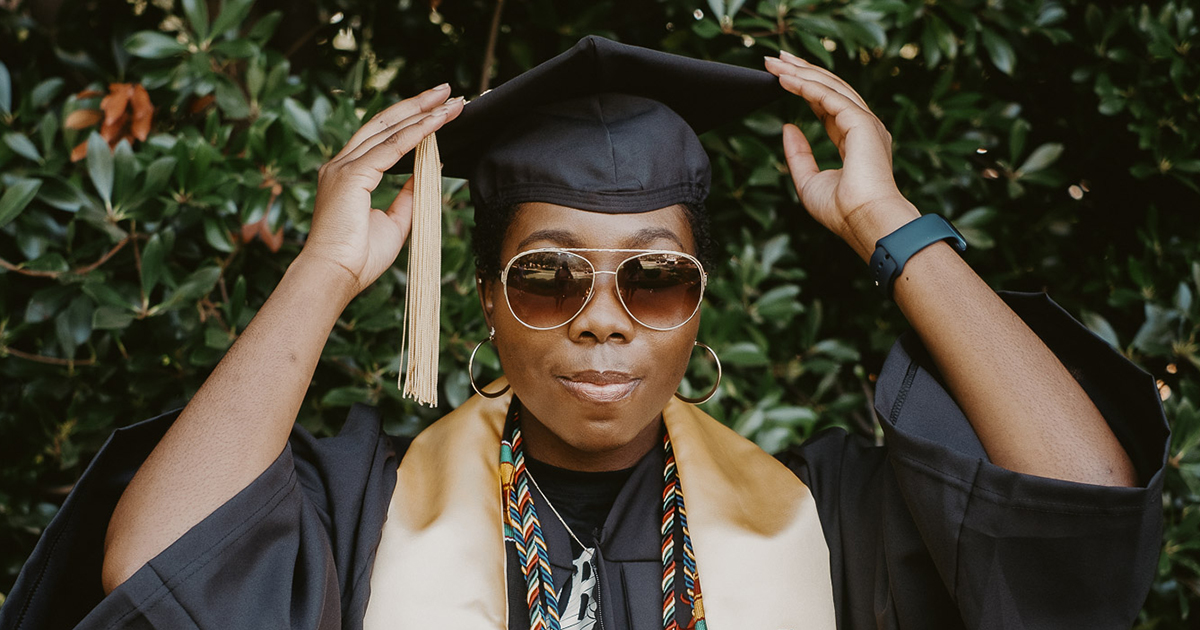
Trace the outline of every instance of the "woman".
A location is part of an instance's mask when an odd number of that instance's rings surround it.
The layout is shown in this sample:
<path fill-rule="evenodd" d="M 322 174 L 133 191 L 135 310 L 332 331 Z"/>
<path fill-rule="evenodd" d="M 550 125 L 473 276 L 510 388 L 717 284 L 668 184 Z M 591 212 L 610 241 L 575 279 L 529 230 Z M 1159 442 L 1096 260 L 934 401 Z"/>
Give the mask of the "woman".
<path fill-rule="evenodd" d="M 588 37 L 575 48 L 465 107 L 514 115 L 480 150 L 458 150 L 484 127 L 444 85 L 392 106 L 368 122 L 321 171 L 311 236 L 268 302 L 182 413 L 126 431 L 97 458 L 28 563 L 0 619 L 4 627 L 227 627 L 676 628 L 890 628 L 1129 627 L 1145 595 L 1157 553 L 1165 425 L 1150 381 L 1042 299 L 1009 297 L 1020 317 L 976 276 L 936 231 L 914 238 L 917 211 L 896 189 L 890 169 L 890 136 L 854 90 L 832 74 L 787 54 L 765 60 L 768 74 L 673 57 Z M 845 166 L 821 171 L 798 127 L 783 128 L 788 165 L 804 207 L 868 261 L 882 245 L 896 273 L 871 265 L 923 341 L 896 346 L 881 377 L 877 402 L 890 446 L 870 448 L 835 430 L 772 459 L 689 404 L 673 399 L 696 341 L 706 230 L 701 210 L 709 167 L 693 131 L 744 112 L 778 86 L 806 100 L 840 150 Z M 470 156 L 472 194 L 478 211 L 479 295 L 506 377 L 409 442 L 382 436 L 377 415 L 357 407 L 339 437 L 317 441 L 292 425 L 327 335 L 345 305 L 395 262 L 411 223 L 413 190 L 408 183 L 387 211 L 370 210 L 370 192 L 401 157 L 443 126 L 449 171 L 458 151 Z M 120 474 L 145 458 L 127 487 Z M 466 140 L 449 136 L 460 115 Z"/>

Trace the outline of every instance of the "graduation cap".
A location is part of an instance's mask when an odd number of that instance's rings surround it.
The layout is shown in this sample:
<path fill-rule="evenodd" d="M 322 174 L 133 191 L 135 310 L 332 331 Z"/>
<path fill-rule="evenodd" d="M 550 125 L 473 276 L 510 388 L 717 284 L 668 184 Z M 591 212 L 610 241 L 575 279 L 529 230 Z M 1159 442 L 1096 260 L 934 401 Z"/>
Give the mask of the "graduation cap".
<path fill-rule="evenodd" d="M 406 156 L 392 172 L 414 172 L 415 184 L 405 334 L 412 339 L 403 391 L 421 402 L 435 406 L 439 328 L 441 175 L 468 179 L 476 214 L 528 202 L 546 202 L 581 210 L 608 213 L 648 212 L 676 204 L 700 204 L 708 195 L 712 168 L 697 135 L 727 121 L 738 119 L 785 94 L 776 77 L 764 71 L 674 55 L 587 36 L 569 50 L 470 101 L 459 116 L 422 142 L 412 158 Z"/>

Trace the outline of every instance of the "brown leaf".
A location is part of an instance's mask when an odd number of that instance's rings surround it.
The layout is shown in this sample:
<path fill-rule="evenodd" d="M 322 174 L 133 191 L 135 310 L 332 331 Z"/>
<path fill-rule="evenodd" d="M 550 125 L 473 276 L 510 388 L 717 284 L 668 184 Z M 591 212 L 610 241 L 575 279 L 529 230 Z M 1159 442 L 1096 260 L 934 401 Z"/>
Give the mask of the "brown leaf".
<path fill-rule="evenodd" d="M 152 123 L 154 108 L 151 102 L 147 91 L 140 83 L 134 86 L 131 101 L 133 113 L 131 132 L 133 136 L 142 141 L 147 139 Z"/>
<path fill-rule="evenodd" d="M 77 162 L 85 158 L 87 154 L 87 141 L 83 141 L 76 146 L 72 150 L 70 158 L 72 162 Z"/>
<path fill-rule="evenodd" d="M 117 119 L 110 121 L 107 117 L 101 127 L 100 135 L 106 139 L 110 146 L 115 146 L 125 134 L 123 132 L 125 126 L 129 118 L 129 113 L 123 110 Z"/>
<path fill-rule="evenodd" d="M 90 89 L 86 89 L 75 94 L 76 99 L 84 99 L 97 97 L 103 95 L 103 93 L 99 91 Z"/>
<path fill-rule="evenodd" d="M 266 220 L 265 217 L 256 222 L 242 225 L 240 237 L 243 243 L 248 243 L 254 239 L 259 233 L 260 225 Z"/>
<path fill-rule="evenodd" d="M 105 112 L 105 120 L 106 126 L 111 125 L 120 116 L 124 114 L 133 93 L 132 85 L 128 84 L 115 83 L 110 85 L 110 93 L 100 102 L 100 108 Z"/>
<path fill-rule="evenodd" d="M 193 100 L 189 107 L 189 113 L 196 114 L 206 109 L 215 102 L 215 94 L 209 94 Z"/>
<path fill-rule="evenodd" d="M 260 223 L 259 232 L 259 236 L 263 242 L 272 253 L 277 253 L 280 249 L 283 243 L 283 228 L 281 227 L 274 233 L 270 232 L 267 219 L 265 217 Z"/>
<path fill-rule="evenodd" d="M 64 127 L 68 129 L 82 129 L 93 125 L 101 121 L 103 117 L 99 110 L 89 109 L 81 109 L 73 111 L 69 114 L 64 122 Z"/>

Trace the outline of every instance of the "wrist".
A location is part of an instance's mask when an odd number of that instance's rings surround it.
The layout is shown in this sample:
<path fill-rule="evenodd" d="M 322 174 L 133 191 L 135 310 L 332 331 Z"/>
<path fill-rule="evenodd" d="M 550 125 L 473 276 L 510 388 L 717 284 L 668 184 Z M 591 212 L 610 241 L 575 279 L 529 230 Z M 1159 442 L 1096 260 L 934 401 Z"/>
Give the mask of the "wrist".
<path fill-rule="evenodd" d="M 343 265 L 319 256 L 306 254 L 302 251 L 288 267 L 277 289 L 296 286 L 319 290 L 326 299 L 326 303 L 335 305 L 338 316 L 360 291 L 358 284 L 358 277 Z"/>
<path fill-rule="evenodd" d="M 899 197 L 871 202 L 858 207 L 846 217 L 846 225 L 848 233 L 844 238 L 864 262 L 869 261 L 879 240 L 913 220 L 922 216 L 916 207 L 906 199 Z"/>

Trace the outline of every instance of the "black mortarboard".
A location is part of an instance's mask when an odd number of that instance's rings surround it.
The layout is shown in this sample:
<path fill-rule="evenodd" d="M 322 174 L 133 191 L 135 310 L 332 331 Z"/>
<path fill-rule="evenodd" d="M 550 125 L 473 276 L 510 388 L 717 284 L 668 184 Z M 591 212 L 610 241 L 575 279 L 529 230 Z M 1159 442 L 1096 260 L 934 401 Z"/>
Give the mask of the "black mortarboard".
<path fill-rule="evenodd" d="M 437 337 L 438 308 L 423 303 L 435 299 L 440 278 L 439 235 L 418 232 L 440 230 L 440 219 L 419 214 L 441 197 L 436 165 L 440 153 L 442 175 L 468 179 L 476 213 L 538 200 L 582 210 L 610 213 L 646 212 L 677 204 L 699 204 L 707 197 L 711 178 L 710 162 L 696 135 L 722 123 L 739 118 L 785 94 L 776 77 L 765 71 L 684 57 L 587 36 L 569 50 L 477 97 L 419 150 L 396 165 L 395 172 L 416 171 L 416 206 L 411 242 L 406 333 L 415 345 Z M 432 348 L 410 350 L 407 393 L 426 403 L 436 401 L 436 340 Z M 422 283 L 414 275 L 417 267 L 431 268 Z M 411 383 L 416 373 L 417 391 Z"/>
<path fill-rule="evenodd" d="M 695 136 L 725 122 L 737 119 L 786 94 L 775 77 L 766 71 L 689 58 L 587 36 L 567 51 L 470 101 L 459 116 L 436 133 L 445 176 L 469 179 L 476 211 L 529 201 L 544 201 L 587 210 L 618 213 L 654 210 L 674 203 L 703 201 L 709 182 L 708 159 Z M 410 172 L 412 159 L 398 165 L 397 172 Z M 676 196 L 663 192 L 678 189 Z"/>

